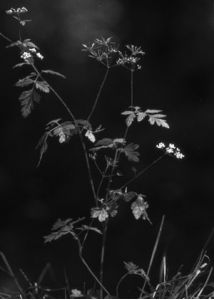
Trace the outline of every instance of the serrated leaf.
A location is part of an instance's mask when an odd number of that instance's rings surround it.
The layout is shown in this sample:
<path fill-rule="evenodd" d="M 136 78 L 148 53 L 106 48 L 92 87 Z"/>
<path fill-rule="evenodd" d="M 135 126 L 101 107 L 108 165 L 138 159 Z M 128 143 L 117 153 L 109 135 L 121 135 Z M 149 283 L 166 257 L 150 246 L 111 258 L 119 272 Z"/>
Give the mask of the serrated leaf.
<path fill-rule="evenodd" d="M 35 83 L 35 87 L 41 91 L 45 93 L 49 93 L 50 91 L 48 83 L 45 81 L 36 81 Z"/>
<path fill-rule="evenodd" d="M 140 154 L 138 151 L 136 151 L 139 147 L 139 145 L 133 143 L 129 143 L 131 144 L 126 145 L 122 150 L 128 159 L 129 161 L 138 162 L 139 162 L 139 158 Z"/>
<path fill-rule="evenodd" d="M 126 123 L 127 127 L 130 127 L 136 117 L 135 113 L 131 112 L 133 113 L 129 115 L 126 119 Z"/>
<path fill-rule="evenodd" d="M 142 112 L 138 112 L 137 115 L 137 121 L 140 122 L 146 117 L 146 113 Z"/>
<path fill-rule="evenodd" d="M 58 72 L 51 70 L 43 70 L 40 72 L 44 73 L 54 75 L 61 77 L 65 79 L 66 77 L 62 74 Z"/>
<path fill-rule="evenodd" d="M 135 273 L 138 269 L 139 267 L 135 264 L 132 262 L 124 262 L 124 265 L 126 269 L 129 273 Z"/>
<path fill-rule="evenodd" d="M 165 128 L 169 129 L 169 126 L 166 120 L 159 118 L 157 118 L 152 115 L 153 116 L 149 116 L 149 123 L 152 125 L 156 124 L 155 123 L 159 126 L 161 126 Z"/>
<path fill-rule="evenodd" d="M 27 117 L 31 112 L 34 106 L 34 102 L 38 103 L 40 101 L 40 97 L 38 93 L 34 90 L 36 89 L 33 89 L 29 90 L 23 91 L 19 97 L 20 103 L 21 101 L 21 106 L 22 106 L 21 110 L 23 117 Z"/>

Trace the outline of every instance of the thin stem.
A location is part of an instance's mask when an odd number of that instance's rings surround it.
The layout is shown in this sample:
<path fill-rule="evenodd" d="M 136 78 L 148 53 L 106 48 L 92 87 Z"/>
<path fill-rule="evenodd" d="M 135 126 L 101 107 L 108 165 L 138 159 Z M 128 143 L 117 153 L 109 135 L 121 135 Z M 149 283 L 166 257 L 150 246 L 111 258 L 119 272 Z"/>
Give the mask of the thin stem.
<path fill-rule="evenodd" d="M 78 129 L 78 131 L 79 135 L 85 157 L 87 168 L 88 170 L 89 180 L 91 187 L 93 195 L 96 205 L 97 205 L 97 200 L 98 202 L 96 195 L 96 193 L 93 179 L 91 171 L 91 169 L 88 156 L 86 146 L 81 133 Z"/>
<path fill-rule="evenodd" d="M 13 279 L 19 291 L 23 298 L 25 298 L 25 294 L 21 286 L 18 281 L 18 280 L 15 275 L 9 263 L 8 262 L 8 261 L 3 252 L 0 252 L 0 255 L 8 271 L 8 273 Z"/>
<path fill-rule="evenodd" d="M 116 296 L 119 300 L 119 287 L 121 283 L 129 274 L 129 272 L 128 272 L 124 274 L 120 279 L 117 284 L 116 289 Z"/>
<path fill-rule="evenodd" d="M 98 186 L 96 195 L 97 199 L 99 198 L 99 194 L 105 178 L 106 178 L 106 174 L 108 169 L 108 164 L 107 164 L 105 169 L 104 172 L 101 172 L 101 176 L 102 176 L 100 181 L 99 186 Z"/>
<path fill-rule="evenodd" d="M 131 70 L 130 75 L 131 73 L 130 85 L 131 99 L 131 107 L 135 106 L 134 105 L 134 70 Z"/>
<path fill-rule="evenodd" d="M 48 80 L 45 80 L 40 72 L 34 64 L 32 63 L 31 65 L 34 70 L 40 78 L 48 83 L 49 88 L 53 93 L 56 97 L 61 103 L 64 107 L 72 119 L 73 122 L 76 123 L 76 119 L 74 115 L 68 106 L 62 98 L 58 93 L 47 81 Z"/>
<path fill-rule="evenodd" d="M 108 221 L 107 219 L 104 224 L 103 232 L 102 243 L 101 255 L 100 262 L 100 282 L 103 284 L 104 265 L 105 251 L 106 239 L 107 235 Z M 103 299 L 103 290 L 101 287 L 100 292 L 100 298 Z"/>
<path fill-rule="evenodd" d="M 164 154 L 160 156 L 150 164 L 146 167 L 140 171 L 133 177 L 120 187 L 120 189 L 123 189 L 124 188 L 134 181 L 138 178 L 153 166 L 165 156 L 165 154 Z"/>
<path fill-rule="evenodd" d="M 83 149 L 84 154 L 88 171 L 89 179 L 94 199 L 97 205 L 97 203 L 96 194 L 94 184 L 89 161 L 86 147 L 81 133 L 79 129 L 78 132 Z M 62 98 L 50 84 L 48 83 L 49 88 L 54 94 L 64 107 L 72 119 L 72 120 L 76 126 L 78 129 L 78 127 L 75 116 Z M 41 74 L 34 64 L 32 64 L 32 66 L 35 71 L 42 80 L 44 80 L 43 76 Z"/>
<path fill-rule="evenodd" d="M 88 122 L 91 118 L 94 112 L 96 107 L 101 94 L 103 88 L 107 78 L 109 71 L 110 68 L 108 67 L 107 66 L 105 74 L 100 86 L 95 100 L 91 110 L 87 118 L 87 120 Z"/>
<path fill-rule="evenodd" d="M 165 219 L 165 216 L 163 216 L 161 222 L 158 233 L 153 249 L 149 263 L 148 268 L 147 270 L 145 279 L 141 290 L 140 297 L 138 298 L 142 298 L 143 293 L 147 282 L 146 278 L 149 278 L 150 271 L 152 266 L 157 249 L 160 239 L 164 223 Z"/>
<path fill-rule="evenodd" d="M 80 241 L 78 237 L 75 238 L 76 242 L 77 241 L 79 252 L 78 250 L 79 256 L 82 262 L 88 271 L 92 276 L 95 280 L 100 286 L 102 289 L 103 290 L 110 296 L 110 294 L 108 290 L 106 289 L 102 283 L 97 277 L 90 267 L 87 262 L 84 258 L 82 254 L 82 253 L 83 248 Z"/>

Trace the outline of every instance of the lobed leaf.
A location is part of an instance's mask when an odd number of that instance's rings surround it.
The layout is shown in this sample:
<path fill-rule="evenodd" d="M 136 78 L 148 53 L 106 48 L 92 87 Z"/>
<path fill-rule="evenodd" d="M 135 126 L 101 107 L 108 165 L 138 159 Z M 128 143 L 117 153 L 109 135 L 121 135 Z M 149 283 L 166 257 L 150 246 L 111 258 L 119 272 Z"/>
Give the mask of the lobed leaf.
<path fill-rule="evenodd" d="M 45 81 L 36 81 L 35 83 L 35 87 L 41 91 L 45 93 L 49 93 L 50 91 L 50 89 L 48 83 Z"/>
<path fill-rule="evenodd" d="M 132 143 L 131 143 L 127 145 L 122 149 L 122 151 L 128 159 L 129 161 L 138 162 L 139 162 L 139 158 L 140 154 L 138 151 L 136 151 L 139 147 L 139 145 Z"/>

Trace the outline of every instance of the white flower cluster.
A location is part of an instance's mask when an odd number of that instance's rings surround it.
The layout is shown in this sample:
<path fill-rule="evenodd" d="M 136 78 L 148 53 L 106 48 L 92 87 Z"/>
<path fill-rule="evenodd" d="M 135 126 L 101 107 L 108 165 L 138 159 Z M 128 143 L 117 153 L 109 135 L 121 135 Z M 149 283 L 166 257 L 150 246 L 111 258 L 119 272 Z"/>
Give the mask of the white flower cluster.
<path fill-rule="evenodd" d="M 25 7 L 21 7 L 23 8 L 16 8 L 18 9 L 11 8 L 5 12 L 9 15 L 18 14 L 22 14 L 28 12 L 28 9 Z"/>
<path fill-rule="evenodd" d="M 162 142 L 161 142 L 156 145 L 156 148 L 160 149 L 164 149 L 166 154 L 173 155 L 178 159 L 182 159 L 184 158 L 184 154 L 181 153 L 180 149 L 173 144 L 171 143 L 170 142 L 168 146 L 167 146 Z"/>
<path fill-rule="evenodd" d="M 29 59 L 32 58 L 33 58 L 33 54 L 37 56 L 37 58 L 41 59 L 42 61 L 44 58 L 44 56 L 39 52 L 37 52 L 36 48 L 29 48 L 28 51 L 24 51 L 21 56 L 22 59 L 27 63 L 29 63 Z"/>

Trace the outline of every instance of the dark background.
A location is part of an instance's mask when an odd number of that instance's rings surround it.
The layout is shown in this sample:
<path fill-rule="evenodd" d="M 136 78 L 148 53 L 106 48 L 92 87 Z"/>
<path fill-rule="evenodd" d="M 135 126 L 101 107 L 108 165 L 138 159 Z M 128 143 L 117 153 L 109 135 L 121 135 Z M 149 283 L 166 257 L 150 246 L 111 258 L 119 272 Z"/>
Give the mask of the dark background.
<path fill-rule="evenodd" d="M 117 281 L 123 272 L 123 261 L 133 261 L 146 269 L 162 215 L 166 215 L 166 221 L 158 255 L 161 256 L 166 251 L 170 274 L 174 273 L 180 265 L 184 263 L 184 272 L 189 270 L 197 258 L 205 242 L 213 227 L 214 219 L 213 203 L 214 199 L 213 152 L 212 142 L 213 138 L 214 92 L 214 2 L 206 0 L 167 1 L 149 0 L 134 1 L 104 0 L 36 0 L 32 1 L 4 0 L 0 4 L 0 31 L 14 40 L 18 39 L 16 23 L 3 12 L 11 7 L 26 6 L 30 11 L 30 17 L 33 21 L 25 28 L 23 34 L 38 44 L 45 59 L 40 65 L 66 74 L 67 80 L 50 77 L 50 81 L 79 118 L 86 117 L 94 99 L 105 70 L 102 66 L 91 60 L 81 50 L 81 44 L 102 36 L 113 36 L 122 46 L 131 43 L 141 46 L 146 53 L 143 59 L 143 69 L 135 75 L 135 104 L 145 109 L 150 108 L 163 109 L 170 125 L 170 130 L 154 127 L 144 124 L 130 130 L 130 141 L 140 143 L 142 151 L 139 169 L 151 163 L 159 154 L 154 145 L 160 141 L 173 142 L 181 148 L 186 157 L 182 162 L 168 156 L 129 187 L 146 195 L 150 205 L 149 212 L 153 225 L 135 221 L 127 206 L 122 207 L 118 216 L 110 224 L 106 254 L 106 284 L 113 288 L 112 280 Z M 52 266 L 51 273 L 45 280 L 57 287 L 64 284 L 64 268 L 71 279 L 72 286 L 82 288 L 82 273 L 87 279 L 87 274 L 79 263 L 75 245 L 72 240 L 64 239 L 51 245 L 44 245 L 43 239 L 57 218 L 77 217 L 88 215 L 89 209 L 93 204 L 83 156 L 77 141 L 72 139 L 68 145 L 59 145 L 56 140 L 50 142 L 49 150 L 39 168 L 36 168 L 39 154 L 35 147 L 44 130 L 45 124 L 51 120 L 60 117 L 65 120 L 69 117 L 52 94 L 45 96 L 28 119 L 22 119 L 18 97 L 21 91 L 14 87 L 14 83 L 23 76 L 23 71 L 11 67 L 19 61 L 18 52 L 14 49 L 4 49 L 7 44 L 2 38 L 0 42 L 1 82 L 1 104 L 0 133 L 1 141 L 0 172 L 0 250 L 4 252 L 10 263 L 19 274 L 18 269 L 22 268 L 32 281 L 36 281 L 46 263 L 50 262 Z M 129 104 L 129 72 L 116 68 L 109 77 L 92 122 L 95 128 L 101 123 L 106 129 L 105 135 L 113 138 L 119 137 L 124 129 L 124 119 L 119 115 Z M 96 270 L 98 253 L 96 237 L 92 236 L 85 254 Z M 2 276 L 2 286 L 10 286 L 10 279 Z M 207 250 L 212 259 L 214 245 L 212 240 Z"/>

